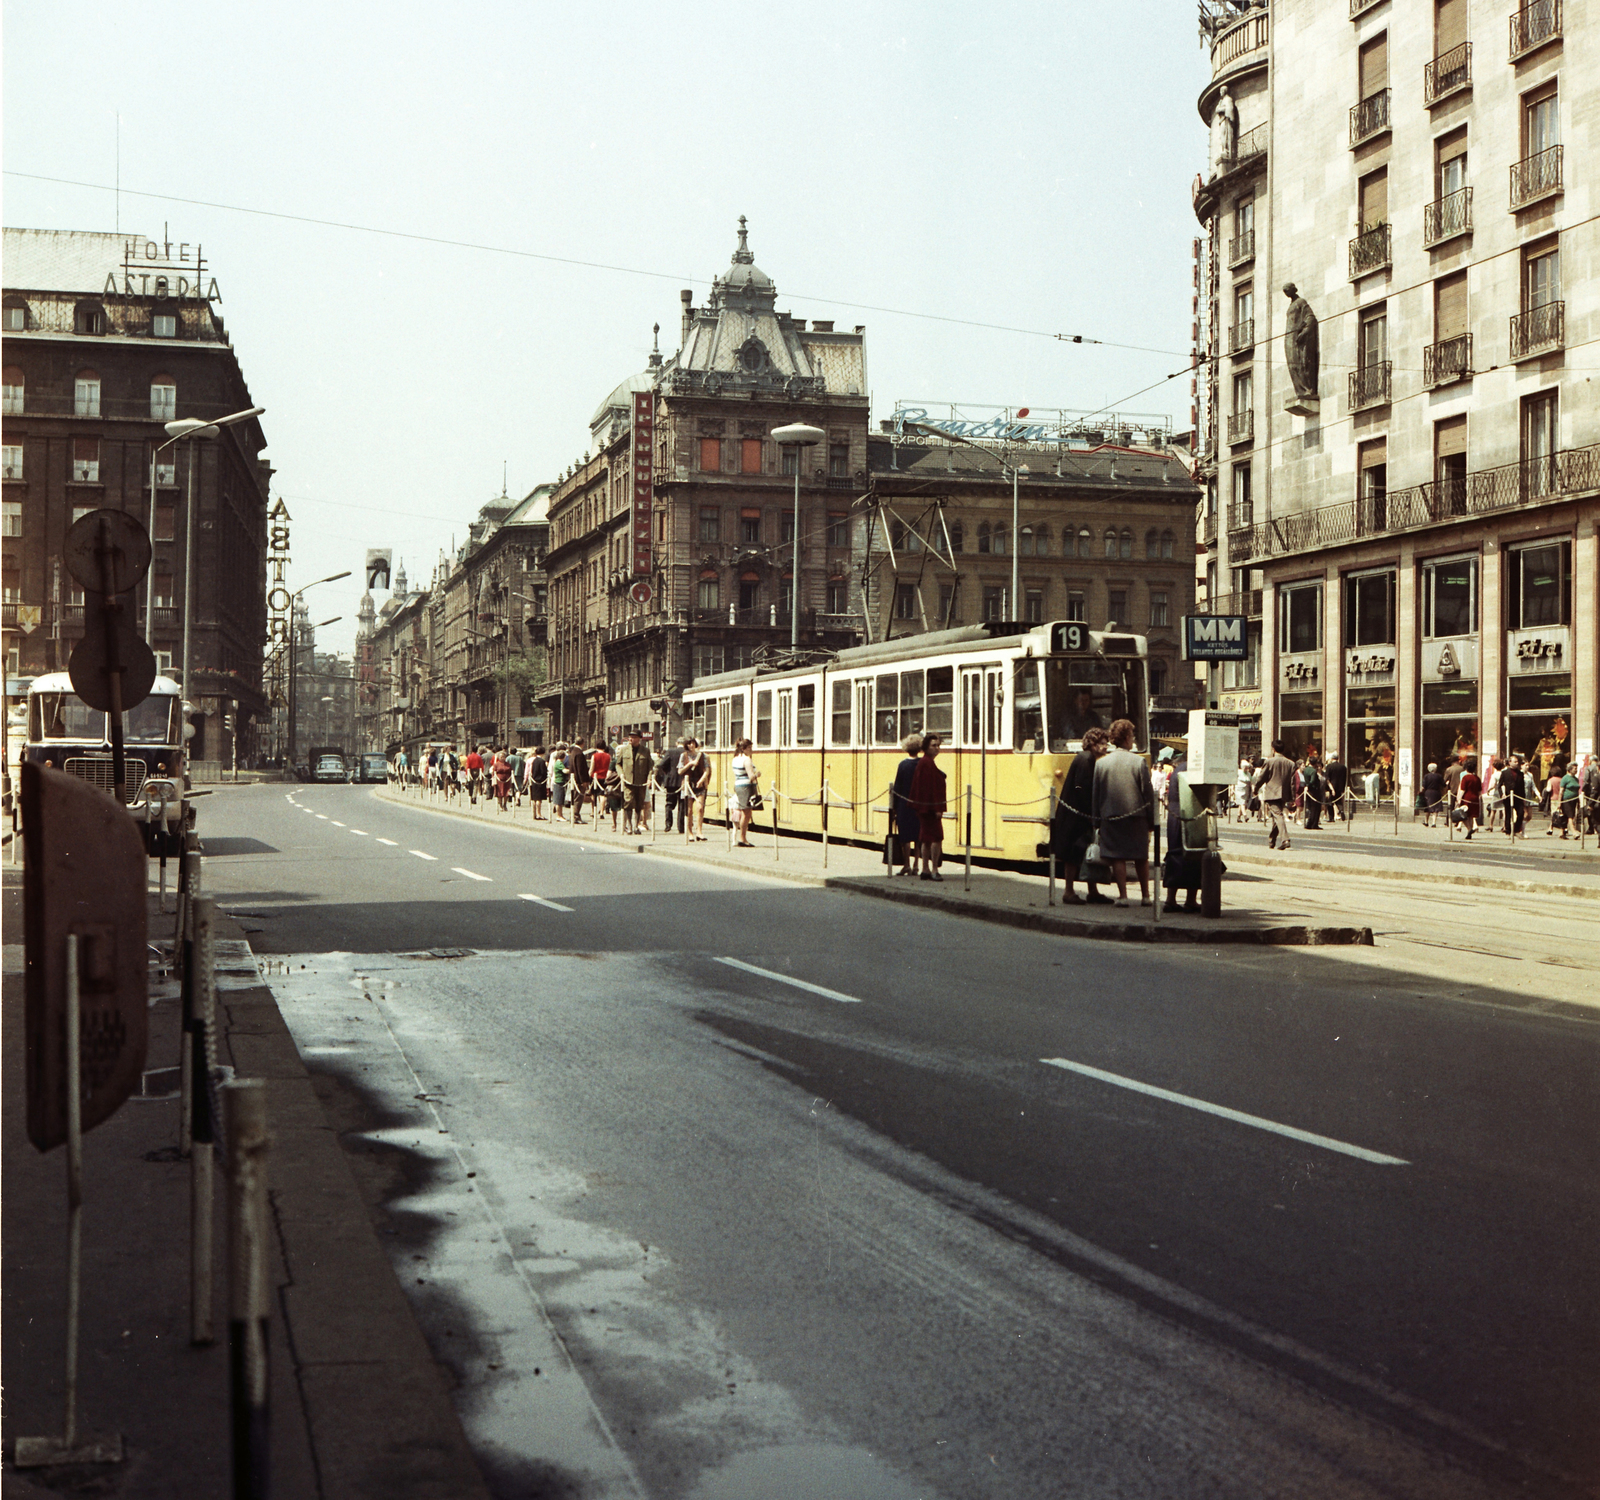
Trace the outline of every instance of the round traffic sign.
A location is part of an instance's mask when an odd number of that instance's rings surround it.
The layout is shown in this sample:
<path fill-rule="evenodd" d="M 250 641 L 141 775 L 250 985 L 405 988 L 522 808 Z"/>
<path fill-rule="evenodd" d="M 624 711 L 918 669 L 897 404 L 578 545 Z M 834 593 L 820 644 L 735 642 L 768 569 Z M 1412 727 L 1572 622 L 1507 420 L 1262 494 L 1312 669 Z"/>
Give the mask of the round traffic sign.
<path fill-rule="evenodd" d="M 86 591 L 85 633 L 71 653 L 68 669 L 74 691 L 89 707 L 104 712 L 111 710 L 111 697 L 106 612 L 109 607 L 101 595 Z M 116 633 L 121 685 L 121 701 L 124 713 L 148 697 L 157 674 L 155 657 L 148 644 L 139 637 L 130 606 L 118 604 L 112 627 Z"/>
<path fill-rule="evenodd" d="M 633 585 L 630 591 L 630 597 L 639 604 L 648 604 L 653 596 L 652 585 L 646 581 L 641 581 Z"/>
<path fill-rule="evenodd" d="M 63 558 L 72 577 L 87 592 L 120 594 L 132 590 L 145 575 L 150 567 L 152 551 L 149 534 L 137 517 L 123 511 L 102 507 L 83 516 L 69 529 L 63 551 Z M 107 564 L 110 572 L 109 584 L 106 575 Z"/>

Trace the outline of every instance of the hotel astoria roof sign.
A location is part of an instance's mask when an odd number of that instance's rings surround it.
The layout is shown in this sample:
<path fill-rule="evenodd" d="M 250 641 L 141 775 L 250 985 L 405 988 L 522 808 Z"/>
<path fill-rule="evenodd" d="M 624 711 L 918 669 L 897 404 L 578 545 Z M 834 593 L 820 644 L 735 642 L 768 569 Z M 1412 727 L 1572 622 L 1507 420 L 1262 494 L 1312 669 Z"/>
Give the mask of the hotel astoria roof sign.
<path fill-rule="evenodd" d="M 124 239 L 120 286 L 117 271 L 108 272 L 103 290 L 105 295 L 169 297 L 191 297 L 222 301 L 215 277 L 209 275 L 201 243 L 173 242 L 164 223 L 162 241 L 135 236 Z"/>

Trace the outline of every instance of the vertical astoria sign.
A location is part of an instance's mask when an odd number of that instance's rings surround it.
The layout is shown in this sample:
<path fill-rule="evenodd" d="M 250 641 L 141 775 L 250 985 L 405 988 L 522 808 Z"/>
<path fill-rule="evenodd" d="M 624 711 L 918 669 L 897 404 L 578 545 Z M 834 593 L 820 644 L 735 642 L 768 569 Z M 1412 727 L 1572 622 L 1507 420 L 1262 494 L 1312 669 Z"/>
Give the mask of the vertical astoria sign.
<path fill-rule="evenodd" d="M 652 472 L 654 441 L 654 391 L 634 392 L 633 405 L 632 443 L 633 496 L 632 511 L 632 573 L 638 577 L 648 577 L 651 570 L 651 517 L 653 494 Z"/>

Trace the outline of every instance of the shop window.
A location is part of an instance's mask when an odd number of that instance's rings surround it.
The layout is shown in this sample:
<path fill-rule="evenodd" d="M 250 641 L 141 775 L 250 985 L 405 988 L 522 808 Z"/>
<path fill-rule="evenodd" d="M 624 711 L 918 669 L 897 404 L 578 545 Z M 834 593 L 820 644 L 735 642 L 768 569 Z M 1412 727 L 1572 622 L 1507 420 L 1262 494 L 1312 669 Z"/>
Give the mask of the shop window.
<path fill-rule="evenodd" d="M 1280 650 L 1292 654 L 1319 651 L 1322 646 L 1322 625 L 1323 607 L 1321 582 L 1286 587 L 1280 593 Z"/>
<path fill-rule="evenodd" d="M 1345 581 L 1344 618 L 1344 643 L 1346 648 L 1395 643 L 1395 573 L 1391 570 L 1377 572 L 1346 576 Z"/>
<path fill-rule="evenodd" d="M 1428 639 L 1472 635 L 1477 632 L 1477 558 L 1467 557 L 1429 560 L 1422 567 L 1422 594 L 1423 636 Z"/>
<path fill-rule="evenodd" d="M 1511 549 L 1508 554 L 1507 587 L 1508 623 L 1510 629 L 1526 629 L 1568 624 L 1571 620 L 1572 574 L 1572 550 L 1570 541 L 1562 540 Z"/>

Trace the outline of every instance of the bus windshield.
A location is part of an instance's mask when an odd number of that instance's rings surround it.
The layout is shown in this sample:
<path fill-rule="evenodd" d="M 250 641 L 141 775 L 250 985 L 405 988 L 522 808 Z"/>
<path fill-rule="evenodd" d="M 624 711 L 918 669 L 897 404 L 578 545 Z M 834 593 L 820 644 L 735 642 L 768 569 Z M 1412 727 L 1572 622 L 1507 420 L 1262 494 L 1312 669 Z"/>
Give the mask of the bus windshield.
<path fill-rule="evenodd" d="M 178 700 L 170 695 L 152 695 L 124 714 L 124 735 L 128 742 L 169 745 L 177 743 L 171 727 L 173 706 Z"/>
<path fill-rule="evenodd" d="M 1128 718 L 1135 725 L 1135 748 L 1144 748 L 1146 738 L 1142 659 L 1109 660 L 1092 657 L 1047 658 L 1044 664 L 1045 707 L 1049 732 L 1049 751 L 1060 754 L 1079 750 L 1084 733 L 1091 727 L 1109 728 L 1116 719 Z"/>
<path fill-rule="evenodd" d="M 91 709 L 71 692 L 43 692 L 31 699 L 30 736 L 32 740 L 58 739 L 82 742 L 104 743 L 106 739 L 106 717 L 102 712 Z"/>

